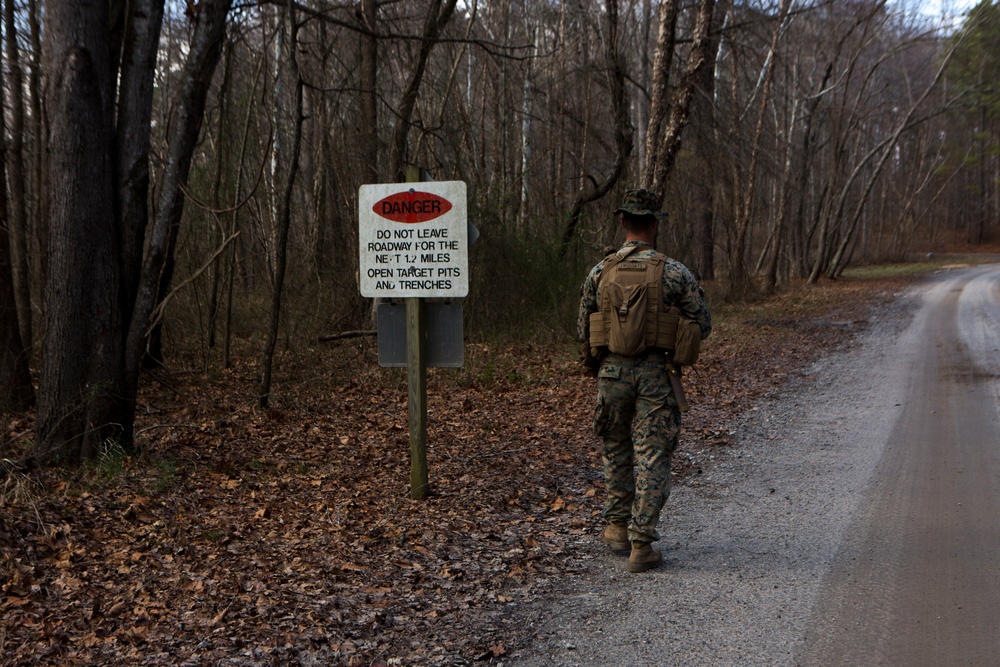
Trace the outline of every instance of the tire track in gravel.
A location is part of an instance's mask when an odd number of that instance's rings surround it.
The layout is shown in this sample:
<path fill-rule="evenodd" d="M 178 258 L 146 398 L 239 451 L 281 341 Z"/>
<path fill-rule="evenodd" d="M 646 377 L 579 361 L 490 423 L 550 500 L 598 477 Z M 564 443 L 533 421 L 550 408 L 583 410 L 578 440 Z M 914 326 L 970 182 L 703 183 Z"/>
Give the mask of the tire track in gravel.
<path fill-rule="evenodd" d="M 798 664 L 831 666 L 842 665 L 1000 665 L 1000 633 L 994 616 L 1000 604 L 1000 414 L 996 407 L 1000 382 L 1000 318 L 998 312 L 1000 273 L 995 267 L 962 272 L 941 281 L 928 291 L 923 306 L 912 328 L 915 338 L 903 352 L 913 360 L 904 410 L 888 440 L 872 486 L 822 591 Z"/>

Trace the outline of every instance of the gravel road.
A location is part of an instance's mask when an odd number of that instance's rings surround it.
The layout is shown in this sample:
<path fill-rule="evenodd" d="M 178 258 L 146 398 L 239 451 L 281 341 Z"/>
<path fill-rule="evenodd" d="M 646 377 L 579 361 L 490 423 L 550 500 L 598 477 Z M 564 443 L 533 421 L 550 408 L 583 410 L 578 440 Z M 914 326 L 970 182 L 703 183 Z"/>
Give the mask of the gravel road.
<path fill-rule="evenodd" d="M 872 316 L 871 326 L 847 348 L 814 364 L 732 426 L 737 445 L 720 454 L 695 486 L 676 486 L 660 524 L 665 561 L 657 570 L 636 576 L 624 572 L 624 557 L 603 550 L 593 537 L 579 546 L 593 559 L 572 589 L 539 614 L 532 646 L 509 656 L 507 664 L 523 666 L 620 665 L 648 666 L 917 665 L 1000 665 L 1000 635 L 993 612 L 975 624 L 973 616 L 1000 607 L 999 543 L 996 513 L 969 512 L 954 531 L 955 513 L 940 512 L 923 522 L 923 512 L 938 502 L 953 511 L 960 498 L 925 495 L 966 491 L 966 505 L 983 504 L 990 512 L 1000 501 L 1000 353 L 1000 266 L 943 271 Z M 954 438 L 978 443 L 956 465 L 938 470 L 934 461 L 949 457 Z M 968 550 L 970 560 L 943 572 L 935 593 L 921 596 L 920 589 L 941 570 L 941 560 L 962 560 Z M 946 644 L 953 660 L 920 649 L 949 636 L 962 638 Z M 946 481 L 923 489 L 896 486 L 917 475 Z M 945 606 L 967 609 L 941 618 L 940 596 L 957 589 Z M 935 416 L 944 381 L 949 382 L 947 414 Z M 909 441 L 926 440 L 914 466 Z M 931 536 L 931 547 L 922 551 L 917 533 Z M 954 477 L 976 469 L 985 473 L 960 480 Z M 925 431 L 942 422 L 953 425 L 941 431 Z M 977 549 L 956 549 L 972 539 Z M 910 646 L 904 660 L 897 643 Z M 886 637 L 903 632 L 895 645 Z M 934 324 L 950 317 L 947 328 Z M 961 643 L 973 645 L 962 655 Z M 966 364 L 959 374 L 953 364 Z"/>

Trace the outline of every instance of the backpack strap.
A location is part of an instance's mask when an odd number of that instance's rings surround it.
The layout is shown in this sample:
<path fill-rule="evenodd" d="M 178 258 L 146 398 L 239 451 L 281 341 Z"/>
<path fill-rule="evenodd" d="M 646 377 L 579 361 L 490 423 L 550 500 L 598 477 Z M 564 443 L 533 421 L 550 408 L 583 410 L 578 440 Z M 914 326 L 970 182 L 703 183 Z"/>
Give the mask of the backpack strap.
<path fill-rule="evenodd" d="M 620 249 L 614 253 L 616 260 L 620 262 L 624 259 L 634 251 L 639 248 L 639 245 L 631 245 Z"/>
<path fill-rule="evenodd" d="M 602 268 L 601 274 L 597 277 L 598 289 L 602 277 L 607 274 L 608 270 L 612 268 L 620 262 L 627 258 L 630 254 L 639 248 L 638 244 L 630 246 L 623 247 L 616 251 L 608 254 L 605 258 Z"/>

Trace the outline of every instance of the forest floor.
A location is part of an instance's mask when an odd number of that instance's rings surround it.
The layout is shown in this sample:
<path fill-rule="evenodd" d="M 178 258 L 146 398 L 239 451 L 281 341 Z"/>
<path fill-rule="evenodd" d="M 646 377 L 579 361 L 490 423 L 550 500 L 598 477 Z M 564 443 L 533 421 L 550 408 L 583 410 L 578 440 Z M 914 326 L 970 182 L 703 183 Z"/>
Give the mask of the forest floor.
<path fill-rule="evenodd" d="M 271 409 L 255 408 L 256 369 L 251 362 L 212 372 L 175 371 L 144 383 L 136 434 L 144 453 L 132 458 L 112 449 L 85 470 L 50 469 L 7 477 L 0 492 L 0 665 L 441 665 L 502 663 L 531 639 L 519 617 L 521 605 L 551 596 L 581 571 L 579 543 L 597 539 L 603 493 L 598 440 L 590 432 L 595 382 L 580 371 L 571 341 L 504 345 L 468 344 L 463 369 L 430 369 L 428 380 L 428 460 L 432 494 L 423 502 L 409 499 L 409 449 L 405 370 L 378 368 L 374 341 L 355 339 L 280 356 Z M 866 326 L 869 310 L 892 298 L 916 274 L 911 269 L 803 286 L 747 305 L 715 307 L 716 330 L 703 347 L 702 362 L 685 378 L 690 403 L 674 468 L 677 484 L 695 485 L 716 451 L 732 443 L 728 423 L 826 351 L 849 343 Z M 0 458 L 16 459 L 31 442 L 31 414 L 5 419 Z"/>

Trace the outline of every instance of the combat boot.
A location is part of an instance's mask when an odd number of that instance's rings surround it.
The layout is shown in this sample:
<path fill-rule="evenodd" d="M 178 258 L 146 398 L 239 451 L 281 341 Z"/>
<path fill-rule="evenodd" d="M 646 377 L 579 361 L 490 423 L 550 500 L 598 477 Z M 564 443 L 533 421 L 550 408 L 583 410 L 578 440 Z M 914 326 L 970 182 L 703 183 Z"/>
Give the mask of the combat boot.
<path fill-rule="evenodd" d="M 610 548 L 615 551 L 625 551 L 630 549 L 630 544 L 627 534 L 627 526 L 622 523 L 610 523 L 602 530 L 601 537 L 604 543 Z"/>
<path fill-rule="evenodd" d="M 627 571 L 633 573 L 637 573 L 649 570 L 658 566 L 662 559 L 662 554 L 657 550 L 652 547 L 650 543 L 635 541 L 632 544 L 632 549 L 627 564 Z"/>

